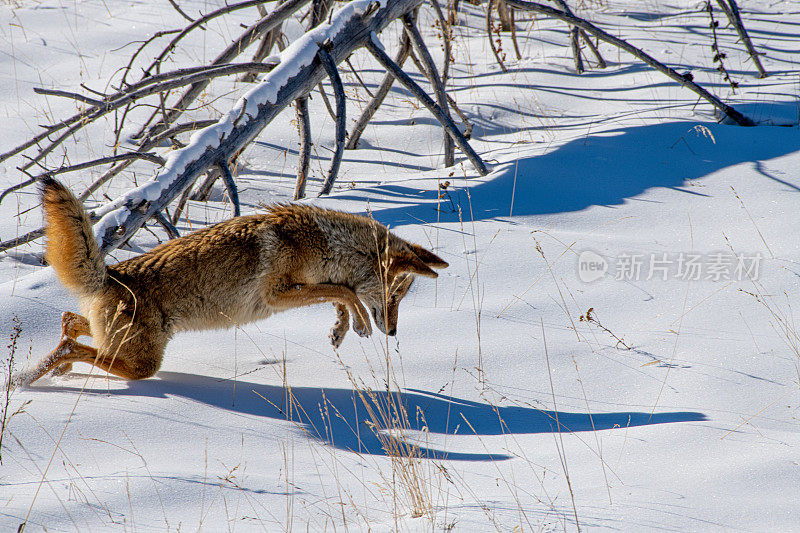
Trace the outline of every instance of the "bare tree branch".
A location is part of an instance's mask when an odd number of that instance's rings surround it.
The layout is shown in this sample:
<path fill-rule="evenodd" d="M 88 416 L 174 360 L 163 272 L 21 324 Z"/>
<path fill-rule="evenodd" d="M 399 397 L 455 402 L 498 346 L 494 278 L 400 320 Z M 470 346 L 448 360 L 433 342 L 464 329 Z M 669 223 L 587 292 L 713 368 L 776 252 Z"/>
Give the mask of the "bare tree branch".
<path fill-rule="evenodd" d="M 717 0 L 717 2 L 726 14 L 730 22 L 736 30 L 748 53 L 754 63 L 759 74 L 759 78 L 766 78 L 768 74 L 763 67 L 759 58 L 759 54 L 754 48 L 751 40 L 742 22 L 738 7 L 735 0 Z"/>
<path fill-rule="evenodd" d="M 0 156 L 1 162 L 39 143 L 54 133 L 70 126 L 64 133 L 53 141 L 21 168 L 27 169 L 42 159 L 67 138 L 89 123 L 106 114 L 142 98 L 168 90 L 215 78 L 249 71 L 268 72 L 274 68 L 275 64 L 249 63 L 241 63 L 196 68 L 182 69 L 152 77 L 132 86 L 127 90 L 109 96 L 109 100 L 100 103 L 54 125 L 48 126 L 46 131 L 5 153 Z"/>
<path fill-rule="evenodd" d="M 557 18 L 582 29 L 602 40 L 618 47 L 626 51 L 685 87 L 693 91 L 741 126 L 751 126 L 755 125 L 753 121 L 732 107 L 724 103 L 717 97 L 695 83 L 687 76 L 683 76 L 673 69 L 658 61 L 641 50 L 595 26 L 590 22 L 542 4 L 525 0 L 506 0 L 508 4 L 519 9 L 542 13 Z"/>
<path fill-rule="evenodd" d="M 450 117 L 447 98 L 444 87 L 433 60 L 416 26 L 414 18 L 409 14 L 403 17 L 403 21 L 405 30 L 409 35 L 412 45 L 419 56 L 422 63 L 425 68 L 423 72 L 428 78 L 434 90 L 438 104 L 446 116 Z M 443 132 L 445 167 L 449 167 L 454 165 L 454 148 L 452 138 L 448 135 L 447 128 L 443 126 Z"/>
<path fill-rule="evenodd" d="M 291 102 L 307 93 L 327 75 L 319 61 L 305 62 L 287 59 L 244 99 L 239 101 L 234 108 L 242 117 L 241 122 L 232 123 L 231 112 L 218 124 L 205 129 L 185 148 L 171 152 L 164 168 L 154 180 L 130 191 L 99 211 L 104 217 L 97 231 L 100 236 L 101 249 L 108 252 L 127 240 L 156 212 L 162 210 L 194 183 L 198 176 L 221 160 L 229 160 L 249 144 L 270 121 Z M 310 52 L 310 46 L 317 47 L 316 42 L 330 38 L 332 42 L 331 55 L 335 63 L 341 62 L 357 48 L 366 45 L 374 48 L 371 37 L 399 17 L 418 6 L 421 0 L 387 0 L 375 11 L 369 3 L 363 0 L 355 0 L 345 5 L 333 19 L 330 26 L 322 26 L 305 34 L 301 44 L 291 48 L 293 57 Z M 458 130 L 453 126 L 455 133 L 460 136 Z"/>
<path fill-rule="evenodd" d="M 335 64 L 332 59 L 328 50 L 332 45 L 329 43 L 325 43 L 320 48 L 318 52 L 318 56 L 329 77 L 333 87 L 336 104 L 336 135 L 335 140 L 336 144 L 329 171 L 318 196 L 328 195 L 331 191 L 339 170 L 344 149 L 346 132 L 346 107 L 344 89 L 343 85 Z"/>
<path fill-rule="evenodd" d="M 66 91 L 34 87 L 34 92 L 38 94 L 65 97 L 89 104 L 93 106 L 99 106 L 103 105 L 103 101 L 87 97 L 83 95 L 76 93 Z"/>
<path fill-rule="evenodd" d="M 211 66 L 229 63 L 265 33 L 279 26 L 286 19 L 311 0 L 288 0 L 269 14 L 248 28 L 212 61 Z M 155 135 L 176 121 L 181 114 L 196 100 L 209 84 L 208 79 L 193 84 L 180 98 L 176 103 L 171 105 L 167 120 L 168 124 L 158 123 L 151 127 L 148 135 Z M 158 116 L 155 112 L 136 135 L 137 138 L 142 137 L 153 120 Z M 185 33 L 182 33 L 165 49 L 165 53 L 169 51 Z M 245 2 L 236 6 L 248 7 L 262 3 L 263 2 Z M 163 59 L 164 53 L 151 64 L 150 71 Z M 223 8 L 216 13 L 223 11 L 227 8 Z M 212 17 L 213 13 L 206 16 Z M 189 33 L 186 28 L 184 32 Z"/>
<path fill-rule="evenodd" d="M 492 14 L 492 10 L 496 3 L 501 0 L 488 0 L 486 10 L 485 24 L 486 30 L 489 40 L 490 47 L 497 62 L 501 69 L 505 74 L 508 70 L 500 56 L 499 52 L 493 38 L 494 30 L 493 32 Z M 498 38 L 499 40 L 499 32 L 497 32 Z"/>
<path fill-rule="evenodd" d="M 438 0 L 428 0 L 433 8 L 439 23 L 442 38 L 444 58 L 441 75 L 441 82 L 444 87 L 446 87 L 449 77 L 450 64 L 452 59 L 452 51 L 451 46 L 452 30 L 450 25 L 445 18 Z"/>
<path fill-rule="evenodd" d="M 446 127 L 456 143 L 481 175 L 486 175 L 489 171 L 482 159 L 475 152 L 450 118 L 404 71 L 397 66 L 374 39 L 368 39 L 365 45 L 368 50 L 378 61 L 385 68 L 421 102 L 425 105 L 442 125 Z"/>
<path fill-rule="evenodd" d="M 388 94 L 396 78 L 388 72 L 379 86 L 375 96 L 364 109 L 361 115 L 354 126 L 349 136 L 346 149 L 357 149 L 361 135 Z M 401 67 L 410 54 L 411 48 L 410 39 L 404 31 L 401 38 L 400 48 L 394 60 L 397 65 Z"/>
<path fill-rule="evenodd" d="M 311 141 L 310 120 L 308 108 L 307 97 L 302 97 L 295 100 L 298 132 L 300 139 L 300 145 L 297 178 L 294 196 L 294 200 L 298 200 L 304 198 L 307 179 L 309 174 L 311 147 Z"/>
<path fill-rule="evenodd" d="M 172 239 L 180 237 L 180 233 L 177 229 L 172 223 L 165 215 L 161 210 L 155 213 L 153 218 L 159 223 L 168 235 L 170 239 Z"/>
<path fill-rule="evenodd" d="M 238 190 L 236 184 L 226 160 L 220 159 L 217 164 L 221 172 L 221 175 L 230 199 L 234 208 L 234 216 L 240 216 L 241 212 Z"/>

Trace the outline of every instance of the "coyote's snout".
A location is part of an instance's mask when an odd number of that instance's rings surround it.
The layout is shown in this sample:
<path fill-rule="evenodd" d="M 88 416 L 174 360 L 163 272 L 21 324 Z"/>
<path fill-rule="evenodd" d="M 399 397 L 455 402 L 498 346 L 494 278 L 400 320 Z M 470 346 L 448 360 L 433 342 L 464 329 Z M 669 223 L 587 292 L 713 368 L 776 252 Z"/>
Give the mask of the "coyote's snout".
<path fill-rule="evenodd" d="M 221 328 L 263 319 L 278 311 L 323 302 L 333 302 L 338 316 L 329 336 L 333 345 L 339 347 L 353 317 L 353 330 L 363 336 L 371 334 L 369 315 L 362 302 L 368 306 L 378 328 L 387 335 L 396 334 L 399 303 L 407 293 L 416 275 L 436 278 L 435 268 L 445 268 L 449 264 L 428 250 L 393 235 L 384 226 L 367 217 L 296 204 L 282 204 L 271 207 L 265 214 L 238 217 L 165 243 L 147 253 L 114 265 L 106 265 L 92 231 L 91 223 L 80 202 L 61 183 L 48 178 L 42 182 L 42 200 L 46 221 L 46 258 L 63 284 L 79 297 L 82 315 L 65 312 L 62 318 L 62 340 L 56 349 L 32 369 L 16 378 L 17 383 L 30 383 L 51 371 L 62 373 L 69 371 L 73 362 L 85 362 L 127 379 L 150 378 L 159 369 L 167 342 L 176 331 Z M 77 341 L 83 335 L 94 337 L 94 347 Z"/>

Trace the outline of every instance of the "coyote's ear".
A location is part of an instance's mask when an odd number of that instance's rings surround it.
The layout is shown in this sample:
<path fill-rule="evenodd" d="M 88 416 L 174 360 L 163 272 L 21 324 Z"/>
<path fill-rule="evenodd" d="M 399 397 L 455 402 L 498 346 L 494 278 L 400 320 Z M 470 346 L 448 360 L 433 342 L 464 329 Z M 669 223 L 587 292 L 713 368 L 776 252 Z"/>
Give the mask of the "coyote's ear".
<path fill-rule="evenodd" d="M 400 273 L 405 272 L 426 277 L 437 278 L 438 274 L 427 265 L 415 254 L 406 252 L 402 252 L 391 257 L 391 264 L 389 270 L 390 277 L 393 277 Z"/>
<path fill-rule="evenodd" d="M 435 254 L 416 244 L 408 243 L 414 253 L 423 262 L 428 266 L 434 268 L 445 268 L 449 266 L 449 264 Z"/>

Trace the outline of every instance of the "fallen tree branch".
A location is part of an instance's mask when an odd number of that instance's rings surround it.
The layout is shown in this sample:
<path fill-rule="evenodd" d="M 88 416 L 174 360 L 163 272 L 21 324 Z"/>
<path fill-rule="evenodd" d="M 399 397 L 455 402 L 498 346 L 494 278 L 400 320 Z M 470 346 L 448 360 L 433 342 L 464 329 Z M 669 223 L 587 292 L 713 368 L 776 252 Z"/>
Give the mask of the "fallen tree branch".
<path fill-rule="evenodd" d="M 154 94 L 195 83 L 199 80 L 207 81 L 215 77 L 226 76 L 250 71 L 265 72 L 271 71 L 277 65 L 250 62 L 246 63 L 221 65 L 186 69 L 182 69 L 152 77 L 134 85 L 129 89 L 109 96 L 109 100 L 90 107 L 77 114 L 54 125 L 48 126 L 46 131 L 5 153 L 0 156 L 1 162 L 39 143 L 54 133 L 68 127 L 67 131 L 53 141 L 21 168 L 26 170 L 42 159 L 67 138 L 91 122 L 130 103 Z"/>
<path fill-rule="evenodd" d="M 265 76 L 264 81 L 249 91 L 218 123 L 195 134 L 185 148 L 171 152 L 163 169 L 152 181 L 130 191 L 98 211 L 103 217 L 96 229 L 103 252 L 109 252 L 132 236 L 155 212 L 160 211 L 192 185 L 199 175 L 220 160 L 229 160 L 251 142 L 266 125 L 291 102 L 305 95 L 322 80 L 326 73 L 317 56 L 318 43 L 330 38 L 332 45 L 330 53 L 335 63 L 342 62 L 354 49 L 366 45 L 372 47 L 371 35 L 381 31 L 391 22 L 418 6 L 421 0 L 389 0 L 368 19 L 363 16 L 373 11 L 368 0 L 353 0 L 340 9 L 329 23 L 308 32 L 294 42 L 280 54 L 281 63 Z M 241 116 L 242 120 L 234 124 L 235 118 Z M 484 171 L 485 167 L 473 151 Z"/>
<path fill-rule="evenodd" d="M 427 76 L 433 88 L 439 106 L 447 117 L 450 118 L 448 106 L 448 102 L 443 82 L 438 73 L 433 59 L 416 26 L 414 18 L 409 14 L 403 16 L 403 22 L 405 30 L 409 35 L 413 47 L 420 59 L 424 68 L 422 73 Z M 447 128 L 443 126 L 443 136 L 445 167 L 449 167 L 454 165 L 454 148 L 453 141 L 448 133 Z"/>
<path fill-rule="evenodd" d="M 604 41 L 619 47 L 680 84 L 696 93 L 738 124 L 744 126 L 751 126 L 756 125 L 753 121 L 709 92 L 692 81 L 689 76 L 684 76 L 650 56 L 643 51 L 618 38 L 613 36 L 585 20 L 539 3 L 525 0 L 504 0 L 511 6 L 519 9 L 537 12 L 551 16 L 578 27 Z"/>
<path fill-rule="evenodd" d="M 288 0 L 266 16 L 248 28 L 212 61 L 211 66 L 229 63 L 263 35 L 282 24 L 285 20 L 311 0 Z M 176 121 L 179 117 L 202 93 L 208 85 L 210 81 L 198 81 L 185 92 L 176 103 L 170 106 L 170 111 L 166 119 L 167 124 L 158 123 L 150 127 L 151 122 L 159 115 L 155 112 L 134 137 L 142 138 L 147 130 L 147 137 L 158 133 Z M 174 39 L 165 50 L 166 53 L 183 37 L 183 33 Z M 156 59 L 151 66 L 150 71 L 164 58 L 164 52 L 161 57 Z M 246 2 L 244 8 L 264 2 Z M 227 8 L 223 8 L 216 13 Z"/>
<path fill-rule="evenodd" d="M 749 36 L 742 22 L 738 7 L 735 0 L 717 0 L 718 5 L 722 8 L 730 22 L 733 25 L 753 62 L 759 74 L 759 78 L 766 78 L 768 74 L 763 67 L 759 58 L 759 54 L 755 49 Z"/>
<path fill-rule="evenodd" d="M 164 139 L 175 136 L 182 132 L 193 131 L 207 127 L 217 122 L 217 120 L 205 120 L 195 121 L 177 125 L 150 140 L 147 144 L 140 146 L 137 152 L 143 152 L 157 146 Z M 104 184 L 124 170 L 136 160 L 132 159 L 120 163 L 107 171 L 84 191 L 77 197 L 82 201 L 84 201 Z"/>
<path fill-rule="evenodd" d="M 104 104 L 103 101 L 95 99 L 76 93 L 66 91 L 34 87 L 34 93 L 38 94 L 55 96 L 64 97 L 72 99 L 95 106 L 100 106 Z"/>
<path fill-rule="evenodd" d="M 168 235 L 170 239 L 172 239 L 180 237 L 180 233 L 177 229 L 163 212 L 159 211 L 155 213 L 153 218 L 159 223 Z"/>
<path fill-rule="evenodd" d="M 144 152 L 131 152 L 97 159 L 74 165 L 62 167 L 47 171 L 6 189 L 0 195 L 0 203 L 9 194 L 39 181 L 46 177 L 51 177 L 59 174 L 77 171 L 105 164 L 126 160 L 136 160 L 143 159 L 161 165 L 165 162 L 163 158 L 155 154 Z"/>
<path fill-rule="evenodd" d="M 377 90 L 375 95 L 363 110 L 361 115 L 353 127 L 346 145 L 346 149 L 356 149 L 363 132 L 388 94 L 396 78 L 392 74 L 387 72 Z M 409 56 L 411 49 L 410 39 L 404 31 L 401 38 L 400 48 L 395 57 L 394 61 L 400 68 Z"/>
<path fill-rule="evenodd" d="M 346 109 L 344 88 L 335 64 L 330 55 L 329 50 L 331 46 L 331 42 L 327 42 L 319 47 L 318 56 L 331 82 L 333 88 L 336 106 L 335 149 L 331 161 L 330 168 L 321 190 L 318 196 L 328 195 L 331 191 L 339 170 L 345 145 L 346 127 Z"/>
<path fill-rule="evenodd" d="M 486 175 L 489 171 L 482 159 L 475 152 L 450 118 L 406 73 L 399 68 L 383 50 L 377 39 L 373 38 L 367 41 L 365 45 L 368 50 L 378 61 L 385 68 L 423 104 L 427 107 L 440 123 L 447 128 L 454 141 L 481 175 Z"/>
<path fill-rule="evenodd" d="M 234 211 L 234 216 L 241 216 L 241 211 L 238 190 L 228 164 L 226 160 L 221 159 L 216 163 L 221 172 L 221 175 L 229 197 L 233 205 Z"/>
<path fill-rule="evenodd" d="M 311 141 L 310 120 L 308 108 L 308 101 L 307 97 L 300 97 L 295 102 L 296 108 L 297 124 L 300 141 L 300 145 L 297 178 L 294 196 L 294 200 L 298 200 L 305 197 L 305 190 L 310 168 Z"/>

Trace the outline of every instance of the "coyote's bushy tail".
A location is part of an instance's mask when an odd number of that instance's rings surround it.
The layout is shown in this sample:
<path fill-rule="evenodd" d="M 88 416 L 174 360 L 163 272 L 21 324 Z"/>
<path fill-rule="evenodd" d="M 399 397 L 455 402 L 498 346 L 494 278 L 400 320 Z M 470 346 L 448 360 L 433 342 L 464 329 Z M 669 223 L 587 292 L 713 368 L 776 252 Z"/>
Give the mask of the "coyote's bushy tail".
<path fill-rule="evenodd" d="M 45 232 L 47 240 L 45 257 L 48 263 L 52 266 L 63 285 L 79 295 L 89 296 L 100 291 L 106 283 L 107 269 L 98 245 L 93 233 L 90 219 L 79 200 L 62 184 L 51 178 L 46 178 L 41 183 L 41 193 L 46 225 Z"/>

